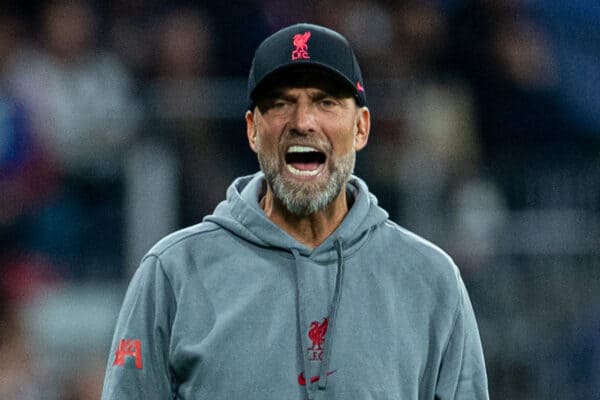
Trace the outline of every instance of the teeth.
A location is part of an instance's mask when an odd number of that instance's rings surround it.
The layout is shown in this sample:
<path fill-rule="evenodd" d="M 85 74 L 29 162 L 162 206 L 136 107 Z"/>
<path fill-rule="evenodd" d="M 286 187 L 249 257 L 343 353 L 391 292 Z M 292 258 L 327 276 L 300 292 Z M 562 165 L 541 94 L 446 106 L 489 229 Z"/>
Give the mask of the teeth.
<path fill-rule="evenodd" d="M 287 153 L 295 152 L 298 153 L 314 152 L 318 152 L 319 150 L 315 148 L 307 146 L 301 146 L 295 145 L 288 148 Z"/>
<path fill-rule="evenodd" d="M 290 164 L 286 164 L 287 167 L 289 171 L 296 175 L 303 176 L 315 176 L 320 172 L 320 168 L 318 168 L 314 170 L 299 170 L 295 168 L 291 165 Z"/>

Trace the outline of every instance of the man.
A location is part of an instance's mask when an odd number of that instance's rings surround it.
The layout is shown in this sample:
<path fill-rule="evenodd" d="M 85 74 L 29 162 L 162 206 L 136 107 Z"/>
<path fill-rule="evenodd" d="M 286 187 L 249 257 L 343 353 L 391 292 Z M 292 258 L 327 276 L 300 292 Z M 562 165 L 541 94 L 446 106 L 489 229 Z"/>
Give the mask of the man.
<path fill-rule="evenodd" d="M 320 26 L 301 24 L 283 29 L 266 39 L 256 50 L 248 85 L 250 108 L 245 117 L 250 147 L 257 153 L 262 172 L 237 179 L 228 190 L 227 197 L 202 223 L 167 236 L 149 251 L 132 280 L 119 317 L 106 376 L 103 399 L 487 399 L 486 373 L 477 327 L 469 300 L 456 266 L 442 251 L 391 222 L 363 181 L 352 175 L 356 152 L 366 145 L 371 124 L 360 69 L 348 42 L 337 33 Z"/>

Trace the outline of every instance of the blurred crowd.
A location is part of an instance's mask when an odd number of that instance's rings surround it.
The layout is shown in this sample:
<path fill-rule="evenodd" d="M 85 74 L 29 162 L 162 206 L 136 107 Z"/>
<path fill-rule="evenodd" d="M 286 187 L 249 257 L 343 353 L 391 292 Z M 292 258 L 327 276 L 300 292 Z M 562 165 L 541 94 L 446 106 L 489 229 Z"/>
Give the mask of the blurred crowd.
<path fill-rule="evenodd" d="M 564 252 L 598 260 L 600 187 L 600 3 L 584 1 L 537 0 L 316 0 L 287 3 L 271 0 L 217 2 L 144 0 L 4 2 L 0 9 L 0 303 L 0 398 L 96 400 L 106 357 L 102 345 L 77 344 L 88 351 L 86 360 L 71 358 L 43 362 L 26 317 L 44 291 L 93 283 L 123 285 L 152 242 L 172 230 L 198 222 L 223 198 L 227 186 L 235 176 L 256 172 L 258 165 L 244 141 L 245 81 L 254 50 L 264 37 L 287 24 L 305 21 L 326 25 L 344 34 L 354 45 L 365 76 L 367 98 L 374 118 L 371 142 L 357 160 L 357 174 L 365 178 L 393 219 L 446 248 L 457 261 L 472 292 L 476 312 L 480 297 L 484 346 L 502 334 L 494 331 L 494 299 L 485 299 L 489 283 L 494 281 L 493 257 L 519 249 L 528 254 L 565 247 Z M 577 321 L 574 339 L 561 338 L 574 348 L 562 348 L 560 389 L 585 399 L 600 392 L 600 337 L 591 312 Z M 512 364 L 494 359 L 500 345 L 488 344 L 491 392 L 501 398 L 535 398 L 535 388 L 512 376 Z M 508 216 L 531 210 L 555 210 L 554 227 L 566 237 L 530 235 L 533 246 L 524 245 L 527 229 Z M 70 364 L 57 375 L 54 369 Z M 533 226 L 541 220 L 531 216 Z"/>

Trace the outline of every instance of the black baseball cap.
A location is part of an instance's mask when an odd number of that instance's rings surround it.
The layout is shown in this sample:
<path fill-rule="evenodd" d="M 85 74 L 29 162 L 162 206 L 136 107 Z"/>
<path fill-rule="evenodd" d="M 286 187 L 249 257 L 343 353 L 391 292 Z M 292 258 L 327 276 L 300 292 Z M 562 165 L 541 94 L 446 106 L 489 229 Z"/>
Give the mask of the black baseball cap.
<path fill-rule="evenodd" d="M 248 79 L 248 90 L 249 108 L 252 109 L 258 93 L 272 81 L 273 76 L 283 76 L 288 72 L 301 72 L 313 69 L 326 72 L 334 79 L 338 80 L 352 92 L 359 106 L 366 106 L 366 98 L 361 71 L 354 53 L 347 39 L 340 34 L 326 27 L 305 23 L 301 23 L 284 28 L 265 39 L 258 47 L 255 53 Z"/>

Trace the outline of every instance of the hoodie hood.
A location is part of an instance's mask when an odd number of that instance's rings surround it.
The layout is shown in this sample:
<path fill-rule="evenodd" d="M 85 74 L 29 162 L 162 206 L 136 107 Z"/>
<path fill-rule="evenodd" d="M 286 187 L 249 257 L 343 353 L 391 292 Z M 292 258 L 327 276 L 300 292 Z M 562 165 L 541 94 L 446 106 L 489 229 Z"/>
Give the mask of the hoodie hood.
<path fill-rule="evenodd" d="M 340 241 L 348 255 L 357 246 L 373 227 L 387 220 L 388 216 L 387 212 L 378 206 L 376 197 L 369 193 L 366 183 L 356 176 L 352 176 L 347 185 L 346 189 L 349 197 L 353 202 L 348 213 L 340 225 L 321 245 L 314 249 L 308 247 L 298 242 L 270 220 L 259 206 L 259 201 L 266 190 L 266 182 L 262 171 L 255 174 L 238 178 L 228 187 L 226 199 L 217 206 L 213 214 L 205 217 L 205 221 L 214 223 L 242 238 L 259 246 L 275 248 L 290 252 L 293 248 L 302 256 L 309 257 L 315 261 L 324 262 L 336 257 L 335 242 Z"/>

